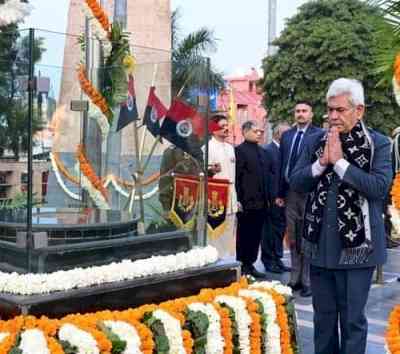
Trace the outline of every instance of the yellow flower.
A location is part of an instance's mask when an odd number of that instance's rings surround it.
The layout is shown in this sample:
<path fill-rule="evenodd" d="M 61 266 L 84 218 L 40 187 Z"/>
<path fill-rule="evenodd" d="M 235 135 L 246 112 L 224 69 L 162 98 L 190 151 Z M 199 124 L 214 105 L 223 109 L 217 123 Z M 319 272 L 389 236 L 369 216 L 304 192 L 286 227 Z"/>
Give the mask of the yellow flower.
<path fill-rule="evenodd" d="M 128 74 L 132 74 L 135 69 L 136 65 L 136 58 L 131 55 L 126 55 L 123 60 L 123 65 Z"/>

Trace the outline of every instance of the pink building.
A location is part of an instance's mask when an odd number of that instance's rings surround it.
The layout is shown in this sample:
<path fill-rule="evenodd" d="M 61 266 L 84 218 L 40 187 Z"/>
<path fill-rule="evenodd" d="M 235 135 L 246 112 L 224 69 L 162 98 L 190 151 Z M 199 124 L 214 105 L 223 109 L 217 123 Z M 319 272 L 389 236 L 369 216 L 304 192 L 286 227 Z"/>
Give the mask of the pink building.
<path fill-rule="evenodd" d="M 262 95 L 257 88 L 257 82 L 260 78 L 258 73 L 253 67 L 249 74 L 239 77 L 227 77 L 227 90 L 221 92 L 218 98 L 218 110 L 225 111 L 229 111 L 231 99 L 230 94 L 230 87 L 233 91 L 234 103 L 236 106 L 236 121 L 232 129 L 232 135 L 230 141 L 235 145 L 240 144 L 243 140 L 241 129 L 242 124 L 249 119 L 258 121 L 267 131 L 267 113 L 262 104 Z"/>

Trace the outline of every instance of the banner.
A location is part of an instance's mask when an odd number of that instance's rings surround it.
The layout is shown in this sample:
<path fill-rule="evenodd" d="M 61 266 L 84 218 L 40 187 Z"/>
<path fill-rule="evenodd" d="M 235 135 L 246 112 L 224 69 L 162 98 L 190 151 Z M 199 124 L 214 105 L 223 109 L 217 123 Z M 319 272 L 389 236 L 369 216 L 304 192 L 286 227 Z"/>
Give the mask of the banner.
<path fill-rule="evenodd" d="M 229 199 L 229 188 L 230 184 L 228 180 L 208 178 L 208 202 L 207 225 L 208 233 L 209 237 L 213 239 L 217 238 L 222 235 L 225 229 L 226 225 L 227 208 Z"/>
<path fill-rule="evenodd" d="M 170 215 L 171 221 L 179 228 L 185 228 L 189 229 L 193 227 L 195 221 L 197 216 L 197 212 L 200 186 L 198 177 L 179 175 L 174 175 L 174 189 L 173 200 Z"/>

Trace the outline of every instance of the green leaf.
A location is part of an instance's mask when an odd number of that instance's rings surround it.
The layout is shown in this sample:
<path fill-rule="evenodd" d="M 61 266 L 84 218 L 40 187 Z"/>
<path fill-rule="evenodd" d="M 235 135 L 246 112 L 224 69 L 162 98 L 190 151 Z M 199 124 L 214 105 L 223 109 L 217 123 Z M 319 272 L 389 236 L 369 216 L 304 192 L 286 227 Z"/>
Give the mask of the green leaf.
<path fill-rule="evenodd" d="M 67 341 L 59 340 L 59 342 L 61 345 L 63 349 L 65 354 L 78 354 L 78 349 L 77 347 L 72 345 Z"/>
<path fill-rule="evenodd" d="M 154 317 L 150 311 L 149 313 L 145 313 L 142 321 L 146 326 L 150 328 L 153 334 L 155 343 L 155 352 L 158 354 L 169 354 L 170 348 L 168 338 L 166 335 L 164 327 L 161 321 Z"/>
<path fill-rule="evenodd" d="M 209 326 L 209 320 L 207 315 L 200 311 L 187 310 L 185 316 L 185 321 L 184 328 L 191 332 L 194 342 L 194 354 L 205 354 L 206 350 L 207 340 L 207 333 Z"/>
<path fill-rule="evenodd" d="M 112 344 L 112 354 L 119 354 L 123 352 L 126 348 L 127 346 L 127 342 L 123 340 L 108 327 L 103 323 L 98 321 L 97 326 L 106 336 L 110 341 Z"/>

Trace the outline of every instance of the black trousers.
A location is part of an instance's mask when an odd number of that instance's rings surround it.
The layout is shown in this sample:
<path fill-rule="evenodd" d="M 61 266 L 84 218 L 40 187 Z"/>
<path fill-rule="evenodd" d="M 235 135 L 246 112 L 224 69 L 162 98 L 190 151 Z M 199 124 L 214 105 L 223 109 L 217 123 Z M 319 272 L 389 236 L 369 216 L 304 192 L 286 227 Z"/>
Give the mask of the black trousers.
<path fill-rule="evenodd" d="M 245 265 L 251 265 L 257 260 L 265 217 L 266 212 L 264 208 L 259 210 L 247 210 L 237 213 L 237 218 L 238 222 L 237 226 L 236 249 L 237 260 L 241 262 Z"/>
<path fill-rule="evenodd" d="M 275 263 L 283 257 L 283 240 L 286 226 L 285 209 L 275 205 L 270 208 L 268 213 L 266 217 L 266 221 L 263 228 L 261 244 L 261 259 L 264 265 L 270 265 Z"/>
<path fill-rule="evenodd" d="M 365 354 L 367 341 L 368 324 L 365 314 L 365 309 L 371 284 L 374 267 L 344 270 L 335 270 L 311 266 L 310 271 L 311 286 L 313 295 L 314 319 L 314 334 L 315 354 Z M 340 345 L 339 342 L 339 324 L 340 326 Z"/>

